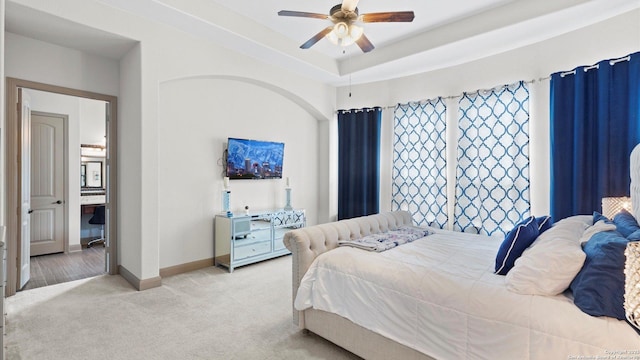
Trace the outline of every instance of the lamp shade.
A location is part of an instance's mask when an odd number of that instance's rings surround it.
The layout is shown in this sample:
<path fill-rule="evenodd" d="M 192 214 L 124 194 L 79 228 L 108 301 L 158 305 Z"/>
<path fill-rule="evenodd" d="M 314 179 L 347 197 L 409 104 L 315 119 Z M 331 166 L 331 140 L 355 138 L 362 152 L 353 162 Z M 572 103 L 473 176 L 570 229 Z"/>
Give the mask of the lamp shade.
<path fill-rule="evenodd" d="M 631 206 L 631 199 L 628 197 L 607 197 L 602 199 L 602 214 L 608 218 L 611 219 L 618 213 L 623 209 L 627 210 L 627 211 L 631 212 L 632 207 Z"/>
<path fill-rule="evenodd" d="M 624 302 L 625 316 L 630 323 L 637 328 L 640 329 L 640 242 L 633 241 L 628 243 L 625 252 L 626 259 L 625 264 L 625 287 Z"/>

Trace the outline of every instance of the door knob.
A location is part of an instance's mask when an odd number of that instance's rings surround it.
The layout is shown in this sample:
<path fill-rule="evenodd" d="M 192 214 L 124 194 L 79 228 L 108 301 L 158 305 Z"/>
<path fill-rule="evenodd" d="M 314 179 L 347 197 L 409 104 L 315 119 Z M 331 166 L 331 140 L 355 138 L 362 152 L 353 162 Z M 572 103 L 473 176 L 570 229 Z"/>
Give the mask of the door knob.
<path fill-rule="evenodd" d="M 34 210 L 30 209 L 28 210 L 28 214 L 30 214 L 34 212 L 32 211 Z"/>
<path fill-rule="evenodd" d="M 62 204 L 62 201 L 61 200 L 57 200 L 57 201 L 52 204 Z"/>

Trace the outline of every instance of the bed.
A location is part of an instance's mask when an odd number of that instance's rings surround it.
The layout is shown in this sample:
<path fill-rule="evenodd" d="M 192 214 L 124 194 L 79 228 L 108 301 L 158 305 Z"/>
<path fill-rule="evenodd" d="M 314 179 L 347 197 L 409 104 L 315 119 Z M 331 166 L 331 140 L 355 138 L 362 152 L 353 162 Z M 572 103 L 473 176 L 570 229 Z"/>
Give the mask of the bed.
<path fill-rule="evenodd" d="M 395 211 L 297 229 L 287 233 L 283 240 L 293 256 L 292 286 L 293 322 L 300 328 L 314 333 L 366 359 L 523 359 L 640 358 L 640 335 L 629 323 L 607 316 L 590 316 L 575 305 L 571 292 L 566 291 L 553 295 L 533 295 L 514 292 L 507 276 L 495 275 L 496 253 L 504 239 L 499 238 L 433 229 L 432 234 L 382 252 L 374 252 L 346 246 L 337 246 L 340 240 L 361 238 L 373 234 L 385 233 L 413 223 L 411 215 L 404 211 Z M 640 213 L 640 146 L 632 155 L 632 198 L 636 219 Z M 578 238 L 587 229 L 593 229 L 591 216 L 575 216 L 553 226 L 557 229 L 564 228 Z"/>

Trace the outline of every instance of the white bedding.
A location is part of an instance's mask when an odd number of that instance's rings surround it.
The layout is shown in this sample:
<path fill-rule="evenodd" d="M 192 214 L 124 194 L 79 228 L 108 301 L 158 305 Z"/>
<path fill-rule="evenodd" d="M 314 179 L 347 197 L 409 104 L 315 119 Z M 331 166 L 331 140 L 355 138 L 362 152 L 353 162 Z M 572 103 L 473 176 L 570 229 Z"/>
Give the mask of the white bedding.
<path fill-rule="evenodd" d="M 438 359 L 566 359 L 583 356 L 615 356 L 614 352 L 640 350 L 640 336 L 625 322 L 610 318 L 595 318 L 581 312 L 567 295 L 549 296 L 520 295 L 506 290 L 505 277 L 493 274 L 496 253 L 502 239 L 464 233 L 435 230 L 435 234 L 381 253 L 370 252 L 348 247 L 341 247 L 319 255 L 314 261 L 302 280 L 295 301 L 295 308 L 300 311 L 311 307 L 340 315 L 363 327 Z"/>

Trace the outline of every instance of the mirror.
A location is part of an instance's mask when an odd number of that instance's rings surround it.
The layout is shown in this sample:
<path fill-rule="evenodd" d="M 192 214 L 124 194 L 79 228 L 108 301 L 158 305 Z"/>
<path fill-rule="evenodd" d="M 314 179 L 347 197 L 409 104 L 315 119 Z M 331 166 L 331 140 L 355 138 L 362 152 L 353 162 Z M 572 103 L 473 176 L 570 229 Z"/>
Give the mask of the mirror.
<path fill-rule="evenodd" d="M 83 164 L 85 175 L 84 173 L 85 183 L 84 187 L 93 188 L 103 188 L 102 175 L 102 161 L 88 161 Z"/>

